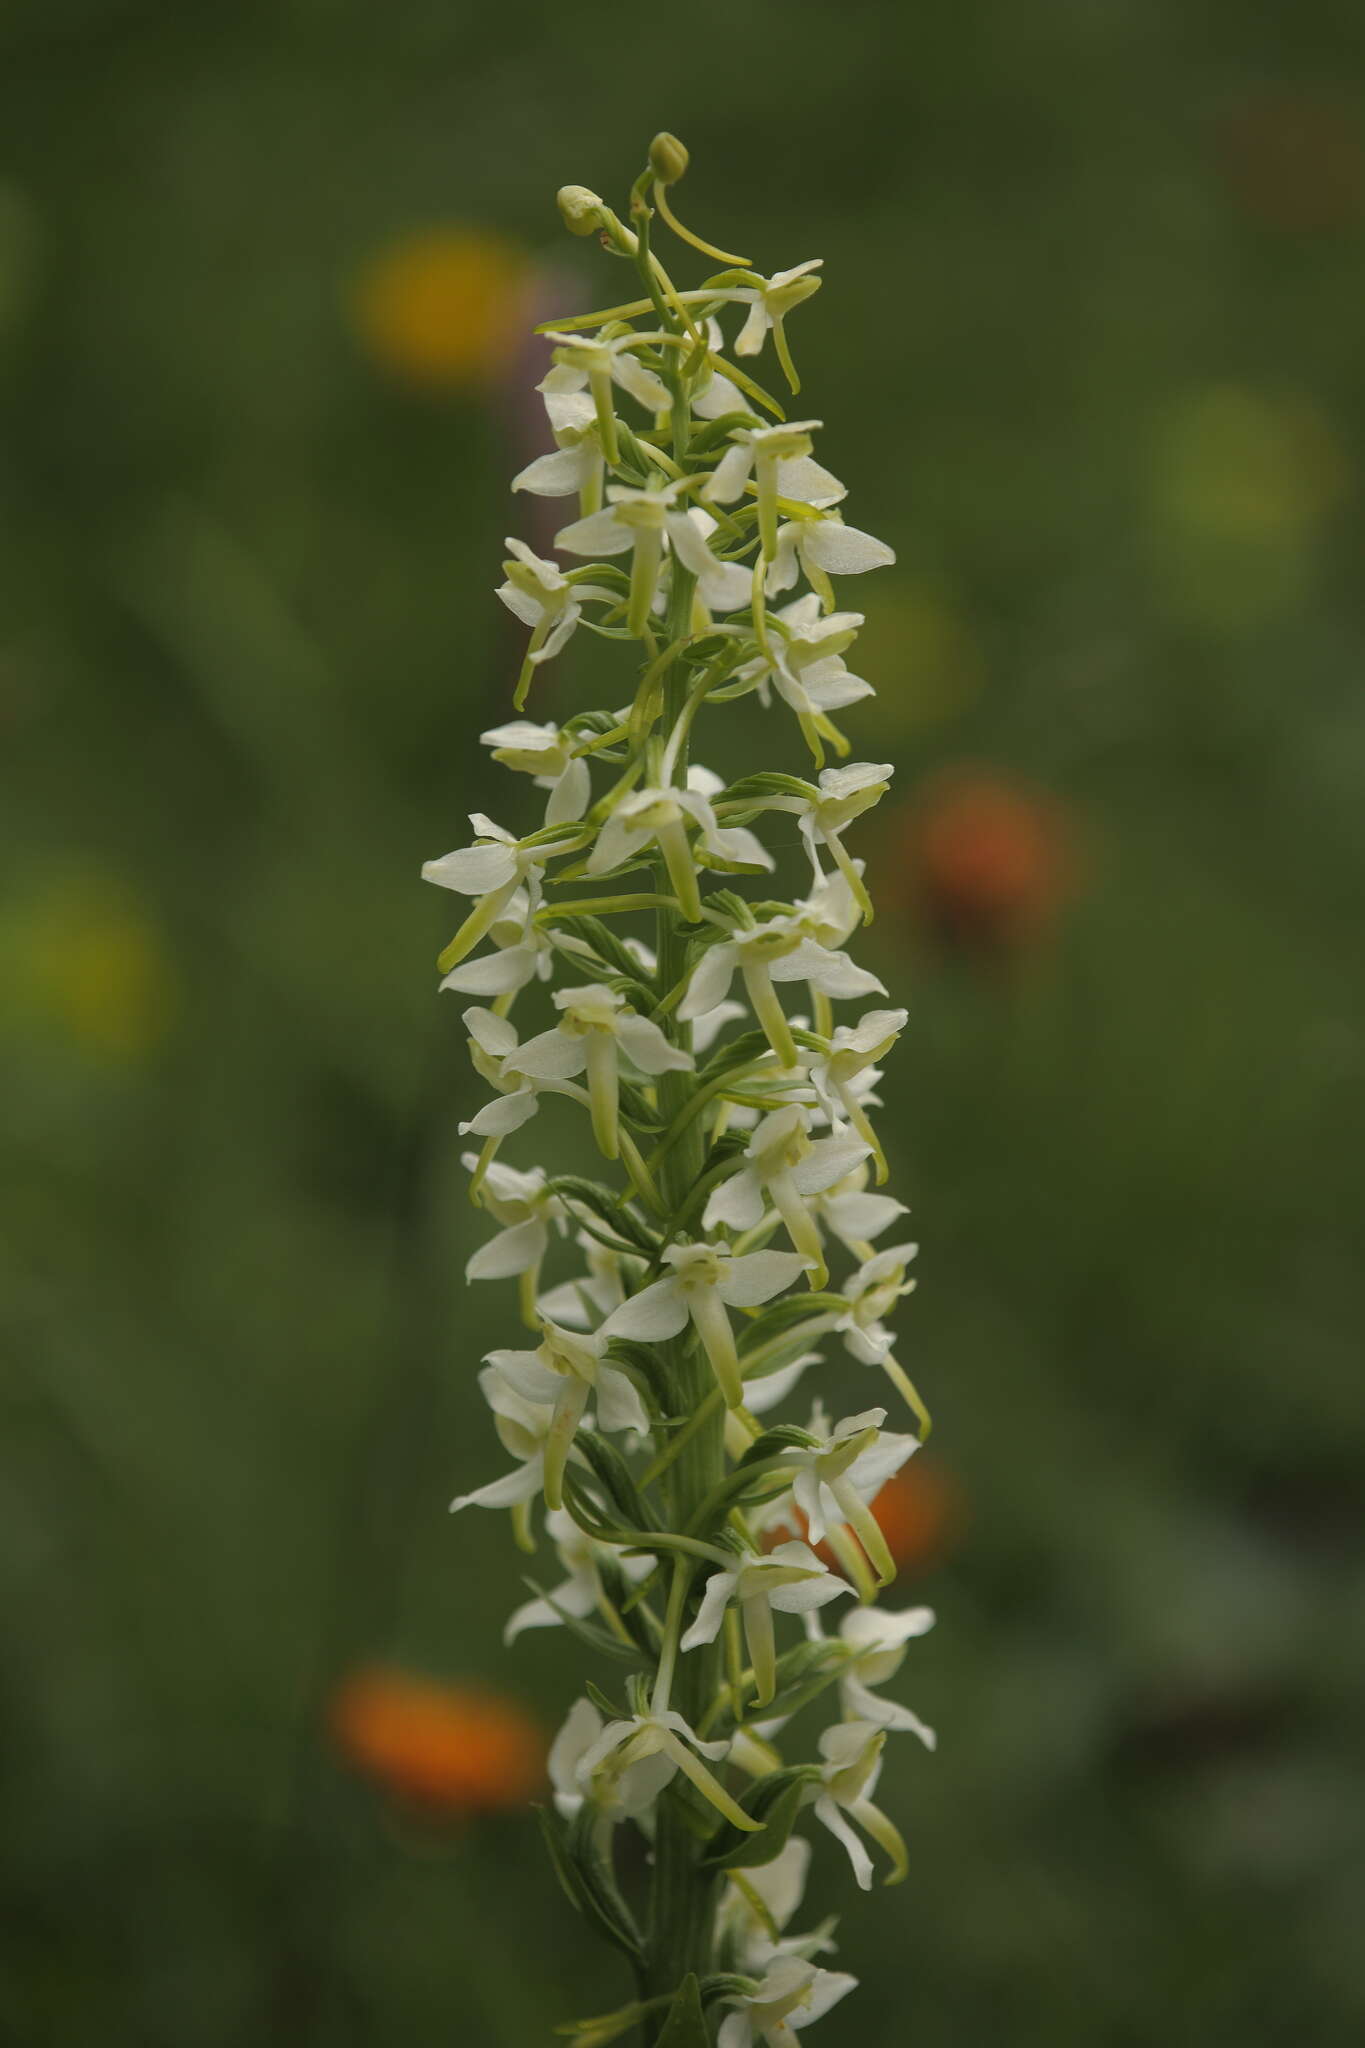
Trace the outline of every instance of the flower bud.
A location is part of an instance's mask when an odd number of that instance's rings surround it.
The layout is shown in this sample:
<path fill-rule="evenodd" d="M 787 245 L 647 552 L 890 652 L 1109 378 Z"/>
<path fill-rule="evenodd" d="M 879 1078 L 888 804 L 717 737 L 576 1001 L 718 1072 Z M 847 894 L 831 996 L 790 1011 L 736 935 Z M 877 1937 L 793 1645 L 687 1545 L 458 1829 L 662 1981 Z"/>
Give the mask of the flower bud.
<path fill-rule="evenodd" d="M 600 197 L 582 185 L 566 185 L 558 190 L 557 201 L 564 223 L 572 234 L 582 237 L 592 234 L 600 225 L 605 205 Z"/>
<path fill-rule="evenodd" d="M 685 175 L 689 162 L 689 152 L 681 141 L 668 131 L 661 131 L 652 141 L 649 151 L 650 166 L 659 182 L 666 186 L 677 182 Z"/>

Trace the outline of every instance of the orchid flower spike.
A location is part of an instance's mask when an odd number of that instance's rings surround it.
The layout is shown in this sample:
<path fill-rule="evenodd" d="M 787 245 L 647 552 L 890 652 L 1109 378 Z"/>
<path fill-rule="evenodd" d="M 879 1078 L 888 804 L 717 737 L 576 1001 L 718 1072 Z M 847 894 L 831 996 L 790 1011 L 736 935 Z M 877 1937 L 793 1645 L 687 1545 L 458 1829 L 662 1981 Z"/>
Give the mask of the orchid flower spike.
<path fill-rule="evenodd" d="M 517 472 L 513 490 L 561 507 L 553 559 L 509 538 L 498 598 L 528 634 L 509 702 L 488 713 L 473 760 L 512 780 L 514 812 L 476 813 L 423 878 L 463 899 L 461 924 L 439 957 L 440 988 L 455 995 L 477 1087 L 457 1111 L 470 1199 L 488 1218 L 486 1241 L 465 1249 L 469 1283 L 512 1282 L 525 1335 L 471 1358 L 468 1319 L 452 1318 L 450 1367 L 476 1379 L 500 1450 L 484 1480 L 462 1478 L 451 1509 L 506 1509 L 529 1573 L 504 1639 L 556 1628 L 594 1663 L 549 1750 L 544 1832 L 565 1893 L 636 1971 L 633 2002 L 560 2029 L 585 2048 L 631 2038 L 790 2048 L 855 1985 L 824 1963 L 834 1922 L 800 1922 L 812 1835 L 833 1834 L 866 1889 L 878 1849 L 903 1876 L 906 1847 L 874 1797 L 888 1734 L 935 1738 L 892 1685 L 931 1613 L 876 1605 L 896 1566 L 877 1515 L 880 1491 L 918 1448 L 930 1419 L 895 1355 L 894 1321 L 916 1249 L 900 1236 L 888 1151 L 873 1124 L 907 1010 L 855 953 L 874 893 L 847 834 L 889 788 L 890 765 L 857 759 L 852 718 L 874 689 L 854 651 L 864 614 L 839 606 L 838 580 L 893 563 L 892 548 L 851 521 L 820 420 L 791 419 L 754 373 L 769 338 L 794 392 L 790 316 L 821 287 L 819 258 L 765 274 L 681 225 L 667 195 L 689 171 L 688 149 L 665 132 L 654 138 L 619 213 L 583 184 L 560 186 L 562 222 L 635 280 L 596 309 L 546 320 L 545 449 Z M 888 1430 L 882 1406 L 833 1420 L 819 1400 L 792 1414 L 825 1365 L 830 1341 L 889 1377 L 916 1416 L 917 1432 Z M 531 680 L 578 634 L 553 711 L 525 710 Z M 669 232 L 723 270 L 690 284 L 660 247 Z"/>

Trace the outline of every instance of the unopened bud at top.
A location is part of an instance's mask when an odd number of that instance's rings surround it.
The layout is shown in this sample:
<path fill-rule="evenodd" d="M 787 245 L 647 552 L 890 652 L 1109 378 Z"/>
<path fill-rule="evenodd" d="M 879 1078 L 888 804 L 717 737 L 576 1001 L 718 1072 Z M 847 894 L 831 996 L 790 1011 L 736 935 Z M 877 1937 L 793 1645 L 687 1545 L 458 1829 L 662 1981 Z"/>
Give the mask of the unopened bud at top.
<path fill-rule="evenodd" d="M 557 202 L 564 221 L 570 232 L 581 237 L 591 235 L 600 225 L 605 211 L 604 203 L 599 196 L 581 185 L 566 185 L 557 192 Z"/>
<path fill-rule="evenodd" d="M 683 143 L 674 135 L 667 131 L 661 131 L 652 141 L 649 151 L 650 166 L 659 182 L 664 185 L 676 183 L 685 175 L 689 162 L 689 152 Z"/>

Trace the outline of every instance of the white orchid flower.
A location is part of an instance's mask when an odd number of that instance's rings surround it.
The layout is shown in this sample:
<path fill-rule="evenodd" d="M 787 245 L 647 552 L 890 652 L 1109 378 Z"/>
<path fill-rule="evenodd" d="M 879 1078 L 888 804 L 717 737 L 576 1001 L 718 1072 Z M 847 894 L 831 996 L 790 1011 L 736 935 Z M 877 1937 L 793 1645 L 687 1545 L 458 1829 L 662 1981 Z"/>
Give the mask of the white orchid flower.
<path fill-rule="evenodd" d="M 638 1583 L 654 1569 L 655 1561 L 650 1555 L 626 1554 L 617 1546 L 600 1543 L 588 1535 L 564 1509 L 550 1511 L 545 1517 L 545 1530 L 554 1545 L 567 1577 L 544 1596 L 533 1599 L 514 1610 L 504 1629 L 504 1643 L 509 1645 L 524 1631 L 561 1625 L 566 1618 L 585 1619 L 597 1609 L 613 1614 L 602 1587 L 600 1563 L 609 1558 L 628 1581 Z"/>
<path fill-rule="evenodd" d="M 805 1199 L 843 1179 L 871 1150 L 863 1137 L 840 1133 L 814 1141 L 809 1135 L 809 1116 L 800 1104 L 788 1104 L 768 1114 L 757 1126 L 744 1153 L 745 1165 L 712 1192 L 703 1215 L 703 1227 L 708 1231 L 722 1225 L 740 1233 L 759 1225 L 769 1204 L 776 1207 L 794 1247 L 807 1260 L 809 1285 L 821 1289 L 829 1278 L 818 1231 Z"/>
<path fill-rule="evenodd" d="M 821 843 L 829 850 L 860 906 L 865 920 L 871 922 L 872 908 L 867 891 L 842 842 L 841 834 L 859 817 L 875 805 L 886 792 L 894 772 L 892 764 L 857 763 L 822 770 L 818 779 L 819 795 L 802 810 L 799 821 L 817 876 L 821 871 L 817 848 Z"/>
<path fill-rule="evenodd" d="M 504 1227 L 472 1255 L 465 1267 L 466 1280 L 519 1279 L 523 1319 L 534 1329 L 540 1326 L 535 1310 L 540 1268 L 549 1245 L 552 1225 L 562 1235 L 567 1227 L 567 1214 L 562 1203 L 548 1188 L 546 1175 L 539 1166 L 523 1172 L 496 1161 L 488 1164 L 479 1190 L 479 1200 Z M 480 1166 L 478 1154 L 462 1154 L 462 1163 L 472 1175 Z"/>
<path fill-rule="evenodd" d="M 506 1060 L 518 1048 L 518 1035 L 512 1023 L 484 1008 L 475 1006 L 463 1013 L 463 1021 L 469 1035 L 471 1058 L 478 1072 L 500 1091 L 492 1101 L 482 1107 L 473 1118 L 458 1124 L 459 1135 L 473 1135 L 486 1140 L 499 1140 L 519 1128 L 535 1114 L 538 1106 L 534 1088 L 526 1077 L 506 1072 Z"/>
<path fill-rule="evenodd" d="M 936 1747 L 936 1734 L 908 1707 L 881 1698 L 871 1689 L 891 1681 L 903 1663 L 908 1643 L 926 1633 L 935 1624 L 934 1610 L 921 1605 L 893 1613 L 862 1605 L 842 1618 L 839 1636 L 853 1653 L 853 1660 L 841 1682 L 841 1702 L 846 1719 L 862 1721 L 894 1731 L 914 1733 L 932 1752 Z"/>
<path fill-rule="evenodd" d="M 515 708 L 521 709 L 534 669 L 560 652 L 582 619 L 582 604 L 590 598 L 616 602 L 614 592 L 589 583 L 575 583 L 553 562 L 536 555 L 525 543 L 510 535 L 504 540 L 511 558 L 504 561 L 505 580 L 495 593 L 518 620 L 531 628 L 531 637 L 514 695 Z"/>
<path fill-rule="evenodd" d="M 555 991 L 554 1001 L 561 1014 L 560 1024 L 517 1047 L 505 1061 L 505 1070 L 544 1082 L 563 1081 L 586 1071 L 594 1136 L 603 1156 L 613 1160 L 619 1153 L 619 1061 L 622 1054 L 645 1076 L 692 1069 L 692 1055 L 670 1044 L 658 1024 L 638 1015 L 621 995 L 601 983 Z"/>
<path fill-rule="evenodd" d="M 817 419 L 760 427 L 735 427 L 730 434 L 730 443 L 713 473 L 705 494 L 715 503 L 726 504 L 740 498 L 752 475 L 755 490 L 763 558 L 771 562 L 777 556 L 779 499 L 825 510 L 847 495 L 843 484 L 812 458 L 812 434 L 824 424 Z"/>
<path fill-rule="evenodd" d="M 785 1452 L 793 1468 L 792 1498 L 804 1519 L 811 1544 L 821 1543 L 830 1527 L 851 1526 L 882 1585 L 895 1576 L 895 1564 L 869 1503 L 887 1480 L 920 1447 L 916 1437 L 882 1431 L 887 1411 L 875 1408 L 845 1419 L 829 1430 L 817 1405 L 808 1430 L 817 1440 L 815 1447 Z"/>
<path fill-rule="evenodd" d="M 836 512 L 819 517 L 791 520 L 778 527 L 775 550 L 764 579 L 765 593 L 771 597 L 797 584 L 802 572 L 828 611 L 834 611 L 835 600 L 829 576 L 859 574 L 895 563 L 895 552 L 888 544 L 857 528 L 846 526 Z"/>
<path fill-rule="evenodd" d="M 802 1836 L 792 1834 L 776 1858 L 764 1865 L 730 1871 L 719 1915 L 719 1933 L 732 1949 L 738 1967 L 749 1974 L 762 1975 L 780 1955 L 793 1954 L 807 1958 L 833 1947 L 828 1924 L 809 1935 L 783 1939 L 784 1931 L 802 1903 L 812 1856 L 810 1843 Z"/>
<path fill-rule="evenodd" d="M 631 331 L 592 338 L 552 331 L 545 336 L 554 347 L 554 368 L 539 387 L 548 399 L 586 389 L 592 399 L 603 453 L 613 468 L 620 460 L 619 438 L 611 388 L 618 385 L 654 416 L 668 409 L 671 402 L 667 387 L 657 375 L 638 360 L 633 350 L 657 342 L 661 336 Z"/>
<path fill-rule="evenodd" d="M 511 998 L 533 981 L 550 979 L 557 949 L 549 934 L 535 922 L 531 892 L 518 885 L 494 918 L 486 934 L 497 950 L 474 959 L 466 959 L 442 978 L 440 990 L 470 995 Z M 591 951 L 585 943 L 560 933 L 560 949 Z"/>
<path fill-rule="evenodd" d="M 730 938 L 711 945 L 701 955 L 677 1012 L 681 1022 L 706 1015 L 725 999 L 735 972 L 740 971 L 752 1009 L 784 1070 L 799 1066 L 798 1053 L 773 982 L 801 981 L 832 999 L 849 999 L 862 995 L 886 992 L 883 984 L 866 970 L 856 966 L 843 952 L 828 949 L 809 937 L 799 909 L 735 931 Z"/>
<path fill-rule="evenodd" d="M 554 1410 L 544 1449 L 543 1481 L 546 1506 L 554 1510 L 562 1507 L 563 1472 L 575 1434 L 583 1418 L 590 1395 L 595 1394 L 598 1427 L 608 1431 L 630 1429 L 645 1433 L 649 1422 L 629 1376 L 605 1362 L 606 1342 L 601 1336 L 569 1331 L 545 1320 L 540 1345 L 533 1351 L 496 1350 L 484 1362 L 497 1369 L 506 1383 L 527 1400 Z"/>
<path fill-rule="evenodd" d="M 716 2038 L 718 2048 L 796 2048 L 798 2032 L 828 2012 L 842 1998 L 857 1987 L 858 1980 L 848 1973 L 827 1971 L 800 1957 L 778 1956 L 752 1994 L 725 1993 L 725 2001 L 735 2007 L 722 2022 Z"/>
<path fill-rule="evenodd" d="M 555 545 L 572 553 L 591 557 L 610 556 L 633 551 L 627 619 L 628 631 L 638 636 L 646 635 L 663 560 L 665 535 L 683 479 L 676 479 L 654 488 L 638 489 L 619 484 L 607 487 L 608 506 L 563 528 L 555 537 Z"/>
<path fill-rule="evenodd" d="M 708 797 L 694 787 L 682 788 L 670 785 L 634 790 L 620 800 L 600 830 L 586 872 L 596 877 L 624 866 L 647 845 L 657 844 L 664 860 L 672 887 L 685 916 L 694 923 L 702 916 L 696 870 L 698 854 L 708 866 L 772 869 L 773 861 L 752 833 L 740 828 L 722 829 Z M 687 825 L 696 828 L 695 847 L 688 837 Z"/>
<path fill-rule="evenodd" d="M 608 1798 L 612 1787 L 619 1788 L 622 1776 L 652 1757 L 670 1766 L 660 1773 L 664 1784 L 680 1769 L 722 1817 L 744 1832 L 758 1832 L 763 1824 L 748 1817 L 701 1759 L 718 1762 L 728 1754 L 729 1742 L 703 1742 L 680 1713 L 666 1708 L 611 1722 L 577 1761 L 577 1778 L 585 1790 L 595 1781 L 604 1781 Z"/>
<path fill-rule="evenodd" d="M 817 885 L 824 877 L 817 849 L 822 844 L 830 851 L 865 920 L 871 922 L 872 906 L 858 868 L 843 845 L 841 836 L 851 823 L 877 803 L 888 788 L 894 772 L 892 764 L 853 763 L 843 767 L 823 769 L 809 795 L 777 793 L 761 798 L 755 808 L 795 814 L 809 851 Z"/>
<path fill-rule="evenodd" d="M 694 415 L 710 421 L 730 413 L 751 411 L 750 402 L 736 383 L 727 374 L 720 355 L 724 345 L 724 337 L 718 320 L 712 315 L 705 322 L 710 354 L 689 395 L 689 404 Z"/>
<path fill-rule="evenodd" d="M 885 1156 L 865 1110 L 866 1092 L 859 1093 L 858 1084 L 892 1048 L 908 1020 L 907 1010 L 876 1010 L 866 1014 L 856 1026 L 839 1026 L 830 1034 L 828 1054 L 810 1060 L 808 1068 L 811 1084 L 833 1127 L 840 1128 L 846 1119 L 863 1139 L 873 1157 L 879 1185 L 888 1177 Z"/>
<path fill-rule="evenodd" d="M 811 1209 L 818 1226 L 842 1243 L 858 1260 L 865 1261 L 874 1256 L 873 1242 L 901 1215 L 908 1213 L 906 1205 L 888 1196 L 867 1191 L 868 1167 L 865 1161 L 849 1175 L 811 1197 Z"/>
<path fill-rule="evenodd" d="M 736 671 L 736 681 L 753 683 L 765 705 L 770 701 L 770 685 L 796 714 L 813 755 L 822 762 L 821 734 L 830 737 L 829 714 L 873 694 L 872 686 L 848 669 L 841 655 L 856 637 L 864 615 L 852 612 L 821 613 L 818 599 L 809 593 L 770 616 L 766 647 Z"/>
<path fill-rule="evenodd" d="M 695 630 L 708 631 L 713 613 L 727 614 L 748 609 L 752 599 L 752 572 L 741 564 L 719 560 L 709 545 L 710 535 L 717 530 L 717 521 L 700 507 L 694 506 L 685 511 L 675 511 L 667 517 L 667 533 L 673 557 L 696 578 L 693 621 Z"/>
<path fill-rule="evenodd" d="M 845 1349 L 861 1363 L 880 1367 L 900 1392 L 919 1422 L 923 1436 L 929 1434 L 930 1420 L 917 1391 L 894 1357 L 894 1337 L 882 1319 L 893 1311 L 896 1301 L 914 1291 L 916 1282 L 905 1270 L 919 1252 L 916 1243 L 906 1243 L 881 1251 L 863 1263 L 841 1288 L 846 1308 L 833 1327 L 843 1338 Z"/>
<path fill-rule="evenodd" d="M 601 507 L 605 462 L 596 408 L 590 394 L 581 388 L 572 371 L 555 367 L 539 386 L 556 444 L 554 450 L 533 460 L 513 478 L 511 488 L 546 497 L 578 496 L 582 517 Z"/>
<path fill-rule="evenodd" d="M 788 313 L 819 290 L 822 280 L 813 274 L 823 266 L 823 259 L 809 259 L 803 263 L 761 279 L 755 286 L 731 289 L 724 295 L 731 300 L 748 305 L 749 311 L 735 344 L 735 353 L 742 356 L 756 355 L 761 352 L 767 333 L 773 332 L 775 346 L 791 391 L 798 392 L 800 385 L 786 340 L 784 323 Z"/>
<path fill-rule="evenodd" d="M 605 1725 L 602 1716 L 589 1699 L 581 1698 L 573 1705 L 551 1748 L 547 1761 L 556 1807 L 564 1818 L 573 1819 L 588 1801 L 597 1809 L 603 1821 L 608 1823 L 628 1817 L 643 1819 L 677 1768 L 672 1758 L 657 1751 L 613 1772 L 594 1775 L 583 1770 L 584 1760 L 599 1746 Z"/>
<path fill-rule="evenodd" d="M 805 1261 L 799 1254 L 762 1251 L 736 1257 L 721 1248 L 705 1244 L 669 1245 L 663 1258 L 673 1271 L 628 1299 L 603 1325 L 603 1334 L 649 1343 L 665 1341 L 680 1334 L 691 1320 L 705 1350 L 728 1407 L 739 1407 L 744 1399 L 740 1369 L 727 1307 L 756 1307 L 793 1284 L 804 1268 Z"/>
<path fill-rule="evenodd" d="M 541 903 L 540 875 L 547 861 L 565 850 L 564 838 L 532 843 L 520 841 L 483 813 L 468 814 L 476 836 L 473 844 L 422 864 L 422 880 L 479 900 L 437 962 L 443 973 L 463 960 L 502 918 L 521 889 L 526 891 L 528 924 Z M 573 839 L 571 828 L 565 827 L 566 838 Z"/>
<path fill-rule="evenodd" d="M 695 1620 L 680 1640 L 683 1652 L 713 1642 L 720 1631 L 729 1602 L 737 1601 L 756 1684 L 756 1703 L 761 1706 L 773 1698 L 776 1686 L 776 1652 L 773 1612 L 808 1613 L 853 1590 L 847 1581 L 831 1572 L 805 1543 L 795 1541 L 784 1543 L 766 1555 L 738 1561 L 733 1569 L 717 1572 L 708 1579 Z"/>
<path fill-rule="evenodd" d="M 576 738 L 550 722 L 542 725 L 518 719 L 481 733 L 481 743 L 492 748 L 492 758 L 502 765 L 532 776 L 537 787 L 550 790 L 544 821 L 547 826 L 582 819 L 591 799 L 591 776 L 587 759 L 575 754 Z"/>
<path fill-rule="evenodd" d="M 469 1493 L 457 1497 L 449 1504 L 452 1513 L 469 1506 L 525 1510 L 543 1488 L 546 1447 L 554 1420 L 553 1406 L 524 1397 L 495 1365 L 486 1365 L 478 1374 L 480 1388 L 493 1416 L 498 1437 L 516 1465 L 513 1471 Z"/>
<path fill-rule="evenodd" d="M 880 1772 L 887 1728 L 865 1720 L 840 1723 L 824 1731 L 818 1741 L 822 1758 L 822 1788 L 812 1807 L 816 1818 L 839 1840 L 848 1853 L 857 1884 L 865 1891 L 871 1889 L 873 1868 L 869 1855 L 848 1820 L 854 1820 L 888 1855 L 892 1866 L 885 1883 L 899 1883 L 908 1872 L 908 1855 L 900 1831 L 871 1800 Z"/>

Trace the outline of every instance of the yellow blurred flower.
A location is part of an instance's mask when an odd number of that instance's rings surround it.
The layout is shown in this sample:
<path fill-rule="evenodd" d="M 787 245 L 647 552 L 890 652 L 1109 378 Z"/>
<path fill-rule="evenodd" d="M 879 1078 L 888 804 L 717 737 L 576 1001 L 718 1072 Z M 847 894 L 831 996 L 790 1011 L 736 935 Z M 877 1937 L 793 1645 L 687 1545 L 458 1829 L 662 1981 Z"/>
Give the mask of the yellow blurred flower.
<path fill-rule="evenodd" d="M 946 592 L 930 581 L 897 578 L 889 586 L 884 581 L 858 641 L 858 670 L 877 680 L 879 693 L 859 707 L 860 720 L 870 736 L 892 742 L 959 712 L 976 697 L 982 685 L 982 655 L 969 626 Z"/>
<path fill-rule="evenodd" d="M 72 876 L 46 885 L 35 896 L 8 903 L 0 917 L 0 940 L 16 1023 L 49 1035 L 54 1029 L 87 1052 L 110 1061 L 136 1061 L 148 1055 L 162 1041 L 173 1020 L 176 1004 L 175 976 L 160 929 L 128 889 L 105 879 Z"/>
<path fill-rule="evenodd" d="M 1349 482 L 1349 458 L 1331 423 L 1310 400 L 1218 384 L 1188 394 L 1173 407 L 1158 438 L 1153 505 L 1159 566 L 1178 606 L 1216 625 L 1252 624 L 1300 598 L 1311 571 L 1314 546 Z"/>
<path fill-rule="evenodd" d="M 352 321 L 362 345 L 373 360 L 401 380 L 428 390 L 479 389 L 493 380 L 515 333 L 527 269 L 525 257 L 513 244 L 489 231 L 453 224 L 412 231 L 375 252 L 361 267 L 352 283 L 349 296 Z"/>

